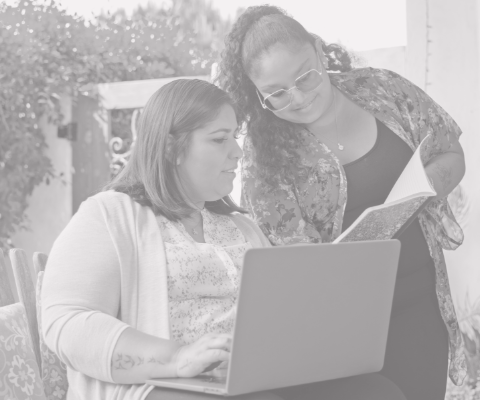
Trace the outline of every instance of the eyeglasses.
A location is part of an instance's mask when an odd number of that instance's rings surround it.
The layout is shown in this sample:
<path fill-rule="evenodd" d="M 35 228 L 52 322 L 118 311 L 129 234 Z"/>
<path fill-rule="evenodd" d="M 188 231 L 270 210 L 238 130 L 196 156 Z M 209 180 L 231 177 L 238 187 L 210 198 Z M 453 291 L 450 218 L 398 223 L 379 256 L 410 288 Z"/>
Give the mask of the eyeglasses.
<path fill-rule="evenodd" d="M 283 89 L 278 90 L 267 96 L 263 99 L 258 90 L 256 91 L 263 108 L 275 112 L 282 111 L 291 105 L 293 97 L 292 91 L 296 89 L 306 94 L 318 88 L 323 81 L 322 73 L 315 69 L 311 69 L 300 76 L 295 80 L 295 86 L 287 90 Z"/>

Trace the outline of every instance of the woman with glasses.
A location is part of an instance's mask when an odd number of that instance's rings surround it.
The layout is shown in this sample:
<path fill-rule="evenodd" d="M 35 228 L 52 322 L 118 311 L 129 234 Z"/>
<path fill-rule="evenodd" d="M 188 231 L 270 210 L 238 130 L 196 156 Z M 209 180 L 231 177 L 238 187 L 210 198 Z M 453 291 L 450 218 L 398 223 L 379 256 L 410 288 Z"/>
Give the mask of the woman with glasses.
<path fill-rule="evenodd" d="M 454 383 L 461 383 L 465 374 L 461 337 L 452 301 L 442 249 L 454 249 L 462 243 L 462 232 L 451 212 L 446 197 L 461 180 L 465 169 L 463 152 L 458 140 L 461 131 L 449 115 L 419 88 L 394 72 L 371 68 L 353 69 L 351 56 L 338 45 L 328 45 L 315 35 L 311 34 L 279 8 L 265 5 L 248 8 L 238 19 L 226 39 L 217 81 L 232 97 L 241 111 L 240 123 L 246 124 L 242 178 L 242 200 L 273 245 L 331 242 L 357 218 L 366 208 L 383 203 L 417 146 L 428 133 L 434 136 L 425 163 L 426 172 L 438 194 L 400 237 L 402 245 L 384 368 L 381 373 L 396 383 L 409 400 L 444 399 L 448 372 Z"/>

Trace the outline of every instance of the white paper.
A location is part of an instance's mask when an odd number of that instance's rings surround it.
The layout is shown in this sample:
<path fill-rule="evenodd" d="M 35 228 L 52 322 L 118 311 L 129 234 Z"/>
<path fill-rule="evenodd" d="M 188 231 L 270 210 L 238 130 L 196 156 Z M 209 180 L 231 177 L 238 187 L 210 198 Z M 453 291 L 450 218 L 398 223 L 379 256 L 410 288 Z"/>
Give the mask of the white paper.
<path fill-rule="evenodd" d="M 436 194 L 430 183 L 422 163 L 421 153 L 427 141 L 430 140 L 430 136 L 426 136 L 422 141 L 412 156 L 409 162 L 396 182 L 384 203 L 385 204 L 423 194 L 427 196 L 435 196 Z"/>
<path fill-rule="evenodd" d="M 430 140 L 430 136 L 426 136 L 422 141 L 414 153 L 393 187 L 384 204 L 368 208 L 359 216 L 355 222 L 336 239 L 332 243 L 337 243 L 345 241 L 380 240 L 391 239 L 395 234 L 426 201 L 428 198 L 436 195 L 435 191 L 431 185 L 422 163 L 421 154 L 427 141 Z"/>

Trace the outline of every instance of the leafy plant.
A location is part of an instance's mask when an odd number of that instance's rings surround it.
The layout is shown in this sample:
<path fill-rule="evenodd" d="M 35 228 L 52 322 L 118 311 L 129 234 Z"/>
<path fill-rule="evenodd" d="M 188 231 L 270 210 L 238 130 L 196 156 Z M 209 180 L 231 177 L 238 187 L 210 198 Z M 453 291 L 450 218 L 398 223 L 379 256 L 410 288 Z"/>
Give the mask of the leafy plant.
<path fill-rule="evenodd" d="M 464 306 L 460 309 L 459 316 L 459 325 L 465 344 L 465 352 L 467 360 L 468 372 L 468 383 L 472 386 L 477 385 L 480 375 L 480 297 L 474 302 L 470 300 L 470 297 L 467 292 Z"/>
<path fill-rule="evenodd" d="M 218 56 L 229 22 L 221 19 L 218 13 L 204 0 L 175 0 L 171 9 L 157 8 L 151 4 L 144 8 L 139 7 L 130 18 L 121 10 L 111 14 L 103 14 L 88 22 L 81 17 L 69 15 L 54 1 L 21 0 L 13 6 L 0 3 L 0 247 L 7 248 L 12 245 L 10 238 L 18 229 L 26 229 L 28 225 L 25 215 L 29 197 L 38 184 L 57 177 L 46 154 L 46 143 L 40 128 L 40 119 L 45 118 L 57 125 L 62 118 L 58 100 L 62 94 L 69 94 L 75 98 L 83 87 L 96 83 L 157 78 L 188 75 L 208 75 L 212 61 Z"/>
<path fill-rule="evenodd" d="M 480 399 L 480 384 L 475 387 L 470 385 L 466 383 L 461 386 L 455 386 L 448 378 L 447 385 L 447 390 L 445 400 L 476 400 Z"/>
<path fill-rule="evenodd" d="M 447 392 L 445 400 L 476 400 L 480 399 L 480 298 L 475 301 L 471 301 L 470 297 L 467 293 L 463 307 L 458 307 L 458 319 L 460 328 L 465 345 L 464 350 L 466 357 L 468 374 L 463 386 L 456 386 L 448 379 Z"/>

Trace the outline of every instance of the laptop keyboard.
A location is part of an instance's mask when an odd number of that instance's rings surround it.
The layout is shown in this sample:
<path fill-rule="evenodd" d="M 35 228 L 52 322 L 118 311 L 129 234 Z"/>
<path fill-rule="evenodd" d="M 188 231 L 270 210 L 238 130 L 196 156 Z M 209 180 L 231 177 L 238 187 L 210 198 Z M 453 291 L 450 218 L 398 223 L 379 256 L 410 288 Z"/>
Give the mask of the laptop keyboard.
<path fill-rule="evenodd" d="M 217 377 L 206 375 L 199 375 L 195 378 L 203 382 L 219 384 L 226 384 L 227 378 L 225 377 Z"/>

